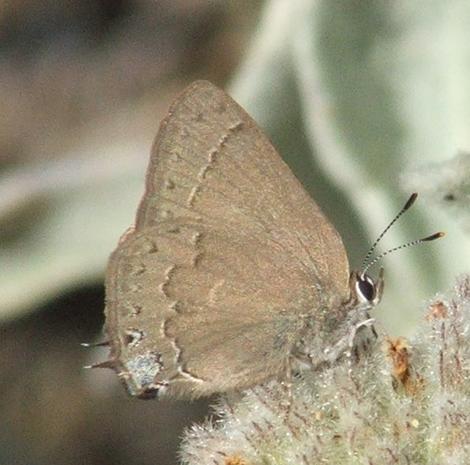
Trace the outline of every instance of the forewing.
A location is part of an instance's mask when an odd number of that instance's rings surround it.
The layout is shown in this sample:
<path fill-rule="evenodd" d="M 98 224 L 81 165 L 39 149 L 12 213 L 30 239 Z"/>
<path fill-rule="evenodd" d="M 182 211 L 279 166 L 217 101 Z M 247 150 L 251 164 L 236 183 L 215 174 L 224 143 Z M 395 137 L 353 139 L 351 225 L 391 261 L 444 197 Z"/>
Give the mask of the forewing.
<path fill-rule="evenodd" d="M 230 226 L 237 230 L 243 229 L 260 238 L 266 237 L 280 244 L 299 266 L 312 271 L 318 288 L 338 301 L 348 298 L 349 266 L 341 238 L 280 157 L 249 115 L 224 92 L 206 81 L 197 81 L 186 89 L 171 107 L 168 116 L 162 123 L 153 148 L 146 180 L 146 192 L 139 209 L 136 222 L 138 231 L 167 219 L 187 218 L 216 227 L 221 224 Z"/>
<path fill-rule="evenodd" d="M 260 242 L 257 237 L 225 226 L 215 228 L 196 223 L 186 223 L 177 220 L 162 222 L 142 233 L 133 231 L 126 236 L 110 260 L 107 282 L 106 331 L 110 340 L 112 363 L 132 394 L 144 396 L 163 388 L 176 395 L 191 397 L 250 386 L 284 371 L 293 346 L 301 334 L 306 316 L 322 299 L 311 282 L 311 276 L 293 263 L 283 247 L 272 241 Z"/>

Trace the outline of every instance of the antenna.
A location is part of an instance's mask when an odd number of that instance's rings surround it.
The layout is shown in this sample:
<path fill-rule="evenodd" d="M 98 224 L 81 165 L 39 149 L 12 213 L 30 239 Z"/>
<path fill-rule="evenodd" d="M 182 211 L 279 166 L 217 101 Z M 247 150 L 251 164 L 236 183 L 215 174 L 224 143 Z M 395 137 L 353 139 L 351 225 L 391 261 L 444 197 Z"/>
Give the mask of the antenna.
<path fill-rule="evenodd" d="M 364 259 L 362 265 L 364 272 L 372 265 L 370 264 L 366 266 L 367 261 L 369 260 L 373 252 L 380 241 L 387 232 L 393 225 L 402 215 L 406 211 L 412 206 L 416 199 L 418 195 L 417 193 L 412 193 L 408 200 L 402 208 L 394 218 L 382 232 L 378 237 L 367 253 Z M 374 263 L 378 260 L 376 259 L 371 263 Z M 398 247 L 400 248 L 405 247 L 405 245 Z M 419 241 L 424 241 L 424 239 Z"/>
<path fill-rule="evenodd" d="M 409 242 L 393 248 L 386 251 L 382 253 L 365 266 L 362 271 L 363 276 L 367 270 L 385 256 L 392 252 L 405 248 L 417 245 L 428 241 L 432 241 L 445 236 L 445 232 L 438 232 L 426 237 L 415 240 Z M 395 220 L 394 219 L 387 229 L 391 226 Z M 400 216 L 403 211 L 397 216 Z"/>

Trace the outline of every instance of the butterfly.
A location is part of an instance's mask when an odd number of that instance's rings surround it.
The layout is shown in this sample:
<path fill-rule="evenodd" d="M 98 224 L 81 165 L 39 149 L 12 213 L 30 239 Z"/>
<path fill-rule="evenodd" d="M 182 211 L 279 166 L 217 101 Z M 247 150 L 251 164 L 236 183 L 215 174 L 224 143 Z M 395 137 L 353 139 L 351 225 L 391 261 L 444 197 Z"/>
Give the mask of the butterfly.
<path fill-rule="evenodd" d="M 383 273 L 375 281 L 364 272 L 351 271 L 341 237 L 299 182 L 251 117 L 226 93 L 207 81 L 197 81 L 190 85 L 173 103 L 161 125 L 153 147 L 147 172 L 145 192 L 138 208 L 134 226 L 125 233 L 110 258 L 106 276 L 106 313 L 105 329 L 110 347 L 110 359 L 96 366 L 113 367 L 131 395 L 147 398 L 163 395 L 191 398 L 250 387 L 305 365 L 315 367 L 334 362 L 351 347 L 358 329 L 371 323 L 369 312 L 380 300 L 383 289 Z M 407 203 L 405 210 L 414 202 L 415 194 Z"/>

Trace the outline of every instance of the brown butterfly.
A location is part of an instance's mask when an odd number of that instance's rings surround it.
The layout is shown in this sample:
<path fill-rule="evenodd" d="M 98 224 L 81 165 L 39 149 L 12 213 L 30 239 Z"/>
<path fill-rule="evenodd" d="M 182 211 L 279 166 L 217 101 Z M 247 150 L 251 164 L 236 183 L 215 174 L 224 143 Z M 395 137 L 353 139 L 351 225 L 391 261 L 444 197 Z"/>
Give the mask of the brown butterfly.
<path fill-rule="evenodd" d="M 340 236 L 298 181 L 250 116 L 224 92 L 207 81 L 196 81 L 176 99 L 162 123 L 152 150 L 146 178 L 146 189 L 137 212 L 135 226 L 125 233 L 110 259 L 106 277 L 106 319 L 105 328 L 111 349 L 110 360 L 98 365 L 114 368 L 131 394 L 145 398 L 161 394 L 190 398 L 249 387 L 276 376 L 284 376 L 294 367 L 306 364 L 314 367 L 335 361 L 350 347 L 358 328 L 371 321 L 367 312 L 380 300 L 383 288 L 382 273 L 375 282 L 363 272 L 350 272 L 347 256 Z"/>

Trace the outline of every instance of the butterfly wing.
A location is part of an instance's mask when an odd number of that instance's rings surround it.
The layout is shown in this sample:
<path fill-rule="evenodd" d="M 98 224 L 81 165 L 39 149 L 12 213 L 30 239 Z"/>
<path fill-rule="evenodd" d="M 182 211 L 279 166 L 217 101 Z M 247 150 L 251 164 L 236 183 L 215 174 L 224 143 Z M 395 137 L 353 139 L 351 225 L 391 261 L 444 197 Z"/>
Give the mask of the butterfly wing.
<path fill-rule="evenodd" d="M 280 245 L 268 240 L 260 242 L 258 237 L 235 231 L 227 227 L 208 228 L 204 225 L 171 220 L 162 222 L 142 233 L 132 233 L 113 254 L 107 278 L 107 331 L 111 341 L 111 358 L 117 362 L 116 369 L 124 378 L 131 393 L 140 394 L 168 385 L 170 393 L 190 397 L 249 386 L 284 371 L 288 357 L 313 306 L 318 305 L 322 298 L 313 285 L 310 275 L 296 265 Z"/>
<path fill-rule="evenodd" d="M 228 95 L 207 81 L 196 81 L 183 92 L 170 108 L 168 115 L 162 123 L 153 148 L 146 180 L 146 192 L 139 207 L 136 223 L 136 230 L 153 225 L 164 219 L 184 217 L 214 225 L 229 224 L 236 228 L 250 229 L 253 234 L 265 234 L 282 244 L 296 260 L 315 272 L 323 291 L 343 296 L 348 293 L 349 267 L 345 250 L 339 235 L 304 189 L 250 116 Z"/>
<path fill-rule="evenodd" d="M 117 370 L 133 393 L 155 390 L 167 385 L 170 391 L 185 396 L 196 396 L 254 384 L 281 372 L 304 324 L 303 316 L 314 313 L 320 308 L 334 308 L 348 297 L 349 268 L 345 251 L 339 236 L 250 117 L 226 94 L 208 82 L 198 81 L 189 87 L 173 104 L 166 119 L 162 123 L 154 145 L 147 174 L 146 191 L 138 210 L 135 229 L 125 236 L 111 258 L 107 275 L 107 311 L 106 330 L 110 336 L 112 357 L 118 365 Z"/>

